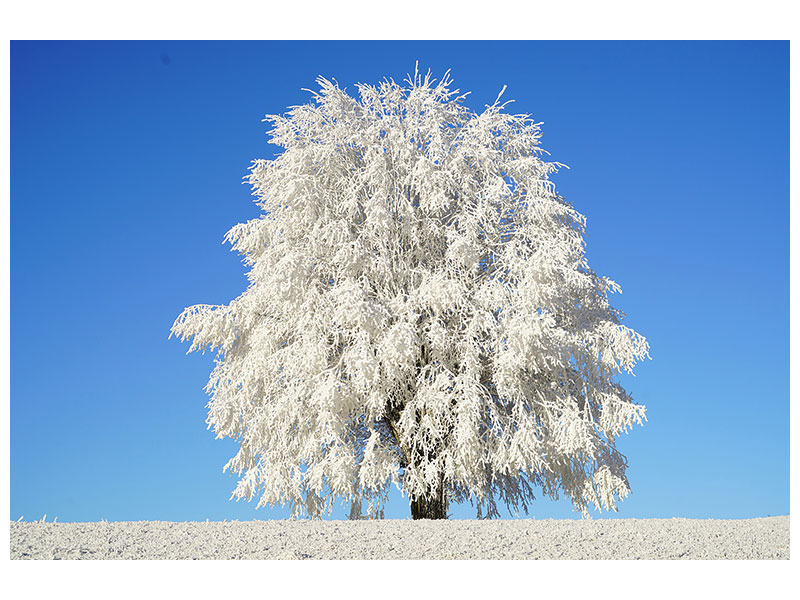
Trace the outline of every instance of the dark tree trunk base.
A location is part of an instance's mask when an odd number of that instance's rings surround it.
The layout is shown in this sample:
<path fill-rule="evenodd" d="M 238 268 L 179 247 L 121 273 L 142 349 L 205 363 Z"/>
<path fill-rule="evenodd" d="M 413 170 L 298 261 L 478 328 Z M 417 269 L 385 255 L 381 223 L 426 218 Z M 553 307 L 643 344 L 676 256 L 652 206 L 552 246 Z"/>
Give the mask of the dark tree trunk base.
<path fill-rule="evenodd" d="M 411 515 L 413 520 L 424 519 L 447 519 L 447 501 L 442 494 L 438 494 L 430 498 L 422 498 L 412 499 L 410 504 L 411 510 Z"/>

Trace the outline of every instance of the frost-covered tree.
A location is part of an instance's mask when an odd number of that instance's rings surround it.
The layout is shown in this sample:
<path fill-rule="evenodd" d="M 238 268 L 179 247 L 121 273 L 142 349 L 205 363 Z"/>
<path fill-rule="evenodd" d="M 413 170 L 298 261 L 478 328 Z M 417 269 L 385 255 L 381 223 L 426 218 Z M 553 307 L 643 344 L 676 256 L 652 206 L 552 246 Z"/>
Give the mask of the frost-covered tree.
<path fill-rule="evenodd" d="M 357 99 L 322 77 L 311 104 L 293 107 L 283 116 L 269 115 L 271 142 L 285 148 L 274 160 L 255 160 L 248 178 L 262 216 L 234 227 L 225 236 L 249 267 L 249 288 L 226 306 L 197 305 L 186 309 L 173 324 L 172 333 L 192 343 L 189 351 L 211 349 L 217 356 L 206 390 L 210 395 L 208 422 L 218 436 L 236 439 L 241 448 L 225 467 L 241 475 L 233 497 L 250 499 L 260 494 L 259 506 L 290 503 L 294 514 L 329 515 L 333 502 L 368 503 L 369 514 L 380 514 L 392 483 L 410 498 L 412 518 L 447 518 L 448 502 L 475 501 L 479 516 L 497 516 L 497 501 L 526 512 L 536 487 L 553 499 L 564 493 L 584 515 L 589 506 L 616 510 L 615 501 L 629 494 L 625 458 L 615 447 L 615 439 L 646 414 L 616 380 L 649 353 L 645 338 L 621 324 L 622 314 L 609 305 L 608 295 L 619 286 L 589 269 L 584 252 L 584 218 L 557 194 L 550 177 L 561 165 L 543 160 L 540 125 L 526 115 L 507 115 L 499 98 L 479 115 L 468 108 L 446 74 L 440 82 L 416 73 L 402 84 L 358 85 Z"/>

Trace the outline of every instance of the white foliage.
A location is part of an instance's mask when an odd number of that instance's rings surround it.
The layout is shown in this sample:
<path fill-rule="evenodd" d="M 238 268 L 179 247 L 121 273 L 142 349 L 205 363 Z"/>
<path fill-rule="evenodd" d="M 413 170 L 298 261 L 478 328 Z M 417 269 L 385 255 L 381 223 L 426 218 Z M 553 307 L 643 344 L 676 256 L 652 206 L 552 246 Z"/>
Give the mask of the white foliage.
<path fill-rule="evenodd" d="M 526 511 L 536 484 L 551 498 L 563 493 L 585 514 L 588 505 L 608 509 L 629 493 L 624 458 L 613 446 L 616 437 L 644 419 L 645 407 L 635 404 L 614 378 L 648 355 L 646 340 L 620 323 L 621 314 L 609 305 L 608 296 L 620 287 L 589 269 L 584 255 L 584 218 L 559 196 L 549 178 L 561 165 L 543 161 L 539 125 L 526 115 L 508 115 L 497 101 L 478 115 L 466 107 L 446 76 L 440 82 L 416 74 L 404 84 L 358 85 L 357 99 L 322 77 L 312 104 L 292 107 L 286 115 L 269 115 L 271 141 L 285 149 L 275 160 L 255 160 L 249 178 L 262 217 L 234 226 L 225 237 L 250 266 L 248 290 L 227 306 L 198 305 L 185 310 L 172 327 L 172 334 L 192 341 L 190 350 L 214 349 L 218 359 L 206 389 L 210 394 L 208 423 L 218 436 L 238 439 L 242 448 L 226 467 L 241 475 L 235 498 L 261 496 L 260 505 L 290 502 L 296 513 L 324 514 L 336 497 L 356 506 L 364 499 L 376 515 L 392 482 L 412 498 L 434 493 L 443 484 L 450 501 L 477 500 L 479 513 L 497 514 L 496 500 Z"/>

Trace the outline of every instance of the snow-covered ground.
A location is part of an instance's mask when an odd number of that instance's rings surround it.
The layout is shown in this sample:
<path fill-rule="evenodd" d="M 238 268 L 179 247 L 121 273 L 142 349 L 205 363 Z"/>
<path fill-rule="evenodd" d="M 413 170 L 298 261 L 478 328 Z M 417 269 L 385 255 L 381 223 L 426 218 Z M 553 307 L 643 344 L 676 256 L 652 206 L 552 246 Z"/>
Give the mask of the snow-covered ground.
<path fill-rule="evenodd" d="M 644 519 L 589 520 L 423 521 L 399 520 L 365 521 L 305 521 L 197 522 L 178 523 L 161 521 L 68 523 L 10 522 L 11 559 L 679 559 L 789 559 L 789 516 L 741 520 Z"/>

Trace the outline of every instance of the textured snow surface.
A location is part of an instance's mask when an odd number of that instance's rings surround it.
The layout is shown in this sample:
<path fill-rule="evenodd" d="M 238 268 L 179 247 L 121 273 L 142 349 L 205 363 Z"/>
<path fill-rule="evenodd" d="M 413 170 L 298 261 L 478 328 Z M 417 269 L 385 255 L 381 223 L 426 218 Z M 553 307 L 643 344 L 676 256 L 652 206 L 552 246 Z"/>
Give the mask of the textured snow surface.
<path fill-rule="evenodd" d="M 11 559 L 789 559 L 789 516 L 741 520 L 648 519 L 582 520 L 535 520 L 497 521 L 475 520 L 439 521 L 386 520 L 378 521 L 306 521 L 198 522 L 175 523 L 158 521 L 67 523 L 10 522 Z"/>

